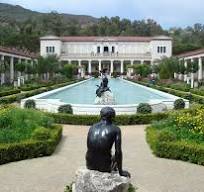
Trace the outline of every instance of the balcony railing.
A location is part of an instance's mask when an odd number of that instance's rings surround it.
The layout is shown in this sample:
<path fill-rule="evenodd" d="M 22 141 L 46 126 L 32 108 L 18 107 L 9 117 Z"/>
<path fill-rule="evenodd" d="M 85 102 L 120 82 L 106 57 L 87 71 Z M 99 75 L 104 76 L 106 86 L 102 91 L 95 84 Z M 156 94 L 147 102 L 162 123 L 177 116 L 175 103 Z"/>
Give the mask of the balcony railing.
<path fill-rule="evenodd" d="M 73 54 L 63 53 L 62 51 L 61 56 L 61 57 L 65 58 L 74 59 L 151 59 L 151 53 L 148 52 L 148 53 L 141 54 L 139 53 L 134 54 L 130 53 L 132 54 L 118 53 L 98 53 L 82 54 Z"/>

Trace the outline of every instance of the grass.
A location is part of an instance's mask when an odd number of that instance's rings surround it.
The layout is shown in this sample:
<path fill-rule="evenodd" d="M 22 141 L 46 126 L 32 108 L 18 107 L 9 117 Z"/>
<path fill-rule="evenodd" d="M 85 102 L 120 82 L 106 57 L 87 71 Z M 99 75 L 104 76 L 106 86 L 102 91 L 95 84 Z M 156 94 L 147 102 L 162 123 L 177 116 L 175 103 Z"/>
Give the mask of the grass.
<path fill-rule="evenodd" d="M 10 107 L 8 108 L 1 109 L 0 114 L 0 143 L 14 143 L 26 140 L 29 140 L 32 136 L 33 131 L 38 128 L 41 127 L 48 128 L 52 126 L 53 120 L 42 113 L 38 111 L 25 109 L 26 110 L 24 110 L 17 108 Z"/>

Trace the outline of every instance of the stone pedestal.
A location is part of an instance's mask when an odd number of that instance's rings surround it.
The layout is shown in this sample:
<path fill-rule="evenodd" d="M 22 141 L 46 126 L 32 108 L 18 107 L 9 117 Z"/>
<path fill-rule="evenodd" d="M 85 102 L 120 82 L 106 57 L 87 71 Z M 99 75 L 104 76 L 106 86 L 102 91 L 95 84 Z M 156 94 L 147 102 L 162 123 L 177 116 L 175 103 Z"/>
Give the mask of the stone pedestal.
<path fill-rule="evenodd" d="M 89 170 L 84 168 L 80 168 L 82 169 L 77 170 L 76 175 L 76 182 L 74 183 L 72 191 L 75 192 L 128 192 L 128 190 L 130 183 L 130 179 L 125 177 L 121 177 L 119 174 L 109 173 L 104 173 L 96 171 Z"/>

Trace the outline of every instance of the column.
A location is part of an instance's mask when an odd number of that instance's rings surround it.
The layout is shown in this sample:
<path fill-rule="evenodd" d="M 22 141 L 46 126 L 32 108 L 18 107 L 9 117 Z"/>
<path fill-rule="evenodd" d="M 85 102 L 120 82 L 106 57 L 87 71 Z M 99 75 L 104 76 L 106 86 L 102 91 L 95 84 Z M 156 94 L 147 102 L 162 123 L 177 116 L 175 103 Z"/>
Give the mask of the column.
<path fill-rule="evenodd" d="M 202 64 L 202 58 L 200 56 L 199 61 L 199 67 L 198 76 L 198 80 L 201 81 L 203 77 L 201 76 L 203 76 L 202 71 L 203 73 Z"/>
<path fill-rule="evenodd" d="M 194 74 L 195 73 L 191 72 L 191 88 L 194 88 Z M 195 60 L 192 58 L 191 61 L 192 62 Z"/>
<path fill-rule="evenodd" d="M 121 60 L 121 75 L 124 71 L 124 62 L 125 61 Z"/>
<path fill-rule="evenodd" d="M 102 69 L 102 64 L 100 59 L 99 62 L 99 73 Z"/>
<path fill-rule="evenodd" d="M 188 76 L 187 71 L 185 75 L 184 73 L 184 82 L 187 82 L 188 78 Z M 187 67 L 187 60 L 184 60 L 184 65 L 186 69 Z"/>
<path fill-rule="evenodd" d="M 113 60 L 111 60 L 111 65 L 110 72 L 111 74 L 109 75 L 112 75 L 114 69 L 113 64 Z"/>
<path fill-rule="evenodd" d="M 92 72 L 91 65 L 91 61 L 89 59 L 88 64 L 88 72 L 90 76 Z"/>
<path fill-rule="evenodd" d="M 14 57 L 11 57 L 10 60 L 10 83 L 13 83 L 14 79 Z"/>
<path fill-rule="evenodd" d="M 141 64 L 144 64 L 144 60 L 141 60 Z"/>
<path fill-rule="evenodd" d="M 130 63 L 132 67 L 134 64 L 134 60 L 131 60 Z"/>
<path fill-rule="evenodd" d="M 2 86 L 5 82 L 5 73 L 3 71 L 0 75 L 1 75 L 1 79 L 0 82 L 1 80 L 1 84 Z M 1 63 L 0 64 L 3 65 L 4 65 L 4 55 L 2 55 L 1 58 Z"/>
<path fill-rule="evenodd" d="M 78 74 L 82 73 L 81 72 L 81 67 L 82 65 L 81 60 L 78 60 Z"/>
<path fill-rule="evenodd" d="M 184 60 L 184 66 L 187 67 L 187 60 Z"/>

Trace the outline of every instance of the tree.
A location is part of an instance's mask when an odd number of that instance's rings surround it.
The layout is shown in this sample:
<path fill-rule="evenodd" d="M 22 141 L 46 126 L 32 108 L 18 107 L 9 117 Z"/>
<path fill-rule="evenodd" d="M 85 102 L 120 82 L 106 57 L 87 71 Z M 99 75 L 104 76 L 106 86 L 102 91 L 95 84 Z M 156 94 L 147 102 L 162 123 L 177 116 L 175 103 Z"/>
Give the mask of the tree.
<path fill-rule="evenodd" d="M 134 67 L 136 74 L 142 75 L 140 76 L 142 77 L 146 77 L 152 72 L 151 67 L 150 65 L 146 64 L 140 64 L 138 65 L 134 65 Z"/>
<path fill-rule="evenodd" d="M 68 79 L 72 79 L 75 73 L 77 68 L 76 65 L 70 64 L 65 64 L 62 70 L 62 74 L 64 74 Z"/>
<path fill-rule="evenodd" d="M 161 79 L 169 79 L 174 77 L 174 73 L 178 73 L 179 71 L 179 60 L 177 58 L 173 57 L 169 58 L 165 57 L 160 60 L 158 65 L 159 69 L 159 74 Z"/>
<path fill-rule="evenodd" d="M 38 74 L 40 74 L 42 79 L 49 80 L 50 76 L 51 73 L 51 77 L 56 71 L 58 71 L 60 64 L 57 57 L 54 55 L 50 55 L 50 56 L 43 58 L 45 57 L 39 57 L 38 59 L 37 70 Z"/>

